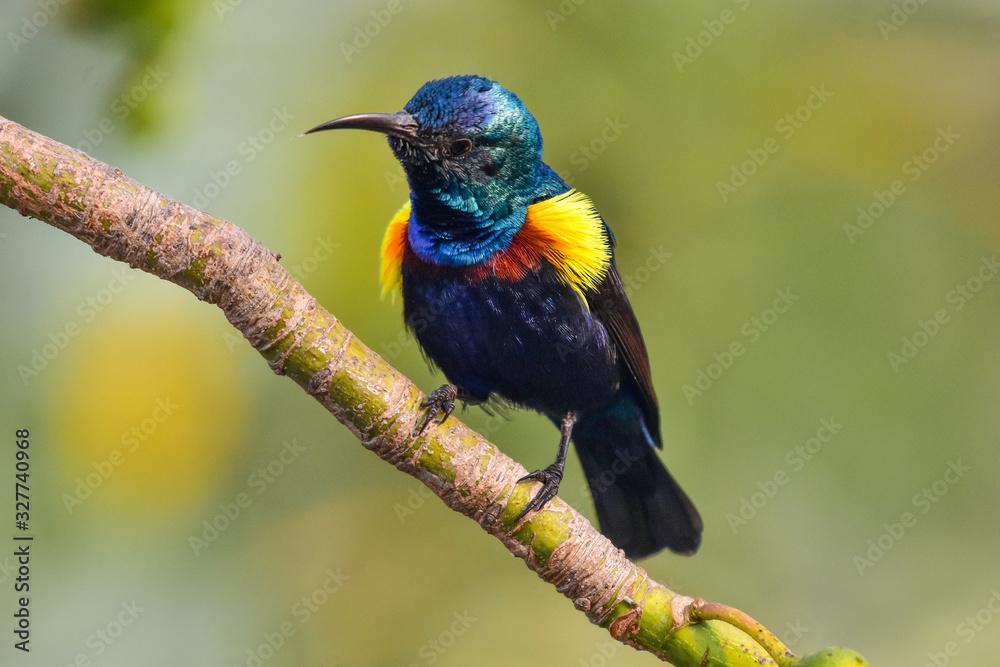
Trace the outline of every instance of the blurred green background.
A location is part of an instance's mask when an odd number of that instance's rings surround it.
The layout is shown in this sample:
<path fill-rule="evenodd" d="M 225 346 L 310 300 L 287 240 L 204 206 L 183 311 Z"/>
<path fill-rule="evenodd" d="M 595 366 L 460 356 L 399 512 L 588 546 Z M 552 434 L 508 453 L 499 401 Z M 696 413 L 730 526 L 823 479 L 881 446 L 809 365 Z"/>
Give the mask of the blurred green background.
<path fill-rule="evenodd" d="M 88 153 L 168 195 L 233 221 L 283 256 L 283 264 L 360 338 L 428 391 L 439 384 L 402 330 L 400 303 L 380 300 L 378 257 L 383 228 L 406 196 L 405 182 L 383 139 L 363 132 L 296 138 L 317 123 L 348 113 L 399 110 L 424 81 L 461 72 L 490 76 L 519 94 L 542 124 L 548 162 L 595 201 L 618 235 L 618 261 L 648 343 L 664 422 L 665 460 L 699 507 L 707 525 L 703 547 L 693 559 L 662 554 L 642 564 L 678 592 L 739 606 L 802 652 L 846 644 L 881 665 L 992 664 L 1000 647 L 998 444 L 1000 436 L 1000 284 L 994 263 L 1000 236 L 1000 5 L 995 2 L 576 2 L 183 2 L 14 0 L 0 6 L 0 114 Z M 0 663 L 24 665 L 641 665 L 654 660 L 616 643 L 475 526 L 376 458 L 289 380 L 276 377 L 220 314 L 176 287 L 106 260 L 62 232 L 0 209 L 0 414 L 4 516 L 13 522 L 13 430 L 31 429 L 33 635 L 29 657 L 12 649 L 13 542 L 0 538 Z M 521 412 L 499 426 L 472 408 L 459 415 L 531 470 L 552 461 L 557 431 L 536 415 Z M 591 517 L 592 505 L 575 457 L 560 494 Z"/>

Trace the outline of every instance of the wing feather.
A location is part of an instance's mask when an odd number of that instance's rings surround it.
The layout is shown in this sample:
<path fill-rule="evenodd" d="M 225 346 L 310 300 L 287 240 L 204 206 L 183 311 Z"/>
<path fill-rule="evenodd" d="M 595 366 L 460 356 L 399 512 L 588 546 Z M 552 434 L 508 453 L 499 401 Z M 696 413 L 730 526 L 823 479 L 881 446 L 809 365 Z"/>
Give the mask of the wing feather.
<path fill-rule="evenodd" d="M 589 306 L 594 315 L 609 331 L 616 347 L 637 387 L 639 401 L 646 419 L 646 424 L 658 447 L 662 447 L 660 434 L 658 401 L 653 387 L 648 355 L 638 322 L 627 297 L 623 283 L 613 260 L 611 266 L 604 278 L 596 287 L 586 290 L 585 295 Z"/>

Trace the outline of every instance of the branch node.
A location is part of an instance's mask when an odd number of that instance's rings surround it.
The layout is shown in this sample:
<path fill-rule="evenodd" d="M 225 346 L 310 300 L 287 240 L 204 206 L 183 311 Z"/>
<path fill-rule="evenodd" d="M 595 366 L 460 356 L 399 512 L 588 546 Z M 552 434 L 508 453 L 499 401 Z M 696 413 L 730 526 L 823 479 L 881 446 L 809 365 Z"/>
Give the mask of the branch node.
<path fill-rule="evenodd" d="M 704 600 L 700 598 L 694 598 L 682 595 L 676 595 L 670 602 L 672 618 L 672 626 L 668 633 L 674 633 L 676 630 L 692 621 L 692 608 L 699 603 L 704 604 Z"/>
<path fill-rule="evenodd" d="M 638 633 L 640 620 L 642 615 L 642 611 L 640 607 L 634 607 L 614 620 L 609 627 L 609 631 L 612 637 L 617 640 L 633 637 Z"/>

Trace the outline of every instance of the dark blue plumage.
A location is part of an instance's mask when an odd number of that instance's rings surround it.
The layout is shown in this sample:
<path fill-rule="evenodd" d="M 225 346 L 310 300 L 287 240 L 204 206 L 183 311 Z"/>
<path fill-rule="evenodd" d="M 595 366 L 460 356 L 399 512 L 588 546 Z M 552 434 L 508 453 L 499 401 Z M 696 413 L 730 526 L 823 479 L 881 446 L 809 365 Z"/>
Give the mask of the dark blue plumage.
<path fill-rule="evenodd" d="M 536 121 L 515 94 L 483 77 L 459 76 L 426 83 L 400 113 L 347 116 L 310 130 L 353 128 L 383 131 L 406 173 L 411 190 L 409 206 L 391 226 L 384 249 L 383 275 L 397 275 L 402 287 L 405 321 L 429 359 L 443 371 L 451 384 L 433 392 L 426 424 L 438 409 L 449 415 L 456 398 L 475 403 L 493 398 L 542 412 L 561 428 L 562 437 L 556 463 L 525 478 L 544 484 L 525 512 L 540 508 L 557 490 L 570 437 L 574 443 L 592 491 L 602 531 L 631 557 L 644 557 L 667 547 L 679 553 L 695 553 L 700 543 L 702 524 L 696 509 L 656 456 L 655 448 L 661 447 L 658 408 L 642 337 L 613 260 L 613 236 L 604 221 L 542 159 L 542 138 Z"/>
<path fill-rule="evenodd" d="M 584 412 L 600 408 L 614 396 L 620 379 L 617 355 L 607 330 L 592 316 L 572 288 L 535 274 L 515 283 L 492 278 L 471 282 L 459 271 L 427 270 L 420 262 L 403 262 L 404 318 L 425 351 L 451 381 L 471 397 L 483 400 L 495 395 L 515 404 L 531 407 L 558 422 L 569 411 Z M 427 313 L 441 313 L 436 317 L 427 317 Z"/>

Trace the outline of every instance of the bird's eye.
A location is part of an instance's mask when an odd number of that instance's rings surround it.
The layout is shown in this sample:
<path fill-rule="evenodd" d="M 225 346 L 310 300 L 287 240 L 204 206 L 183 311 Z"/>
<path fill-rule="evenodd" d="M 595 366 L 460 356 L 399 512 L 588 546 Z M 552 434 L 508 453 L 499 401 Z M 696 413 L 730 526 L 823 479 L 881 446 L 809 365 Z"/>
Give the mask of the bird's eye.
<path fill-rule="evenodd" d="M 473 142 L 467 138 L 461 138 L 454 141 L 449 145 L 448 150 L 451 156 L 455 157 L 460 156 L 470 151 L 473 146 Z"/>

